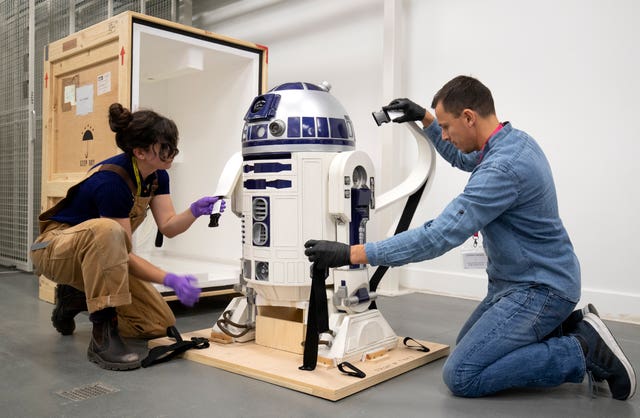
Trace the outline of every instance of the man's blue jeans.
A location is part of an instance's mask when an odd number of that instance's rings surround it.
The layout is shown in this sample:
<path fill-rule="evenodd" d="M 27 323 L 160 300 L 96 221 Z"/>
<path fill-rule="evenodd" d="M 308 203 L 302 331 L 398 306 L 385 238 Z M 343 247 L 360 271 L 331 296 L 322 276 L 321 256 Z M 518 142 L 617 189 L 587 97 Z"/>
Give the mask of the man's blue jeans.
<path fill-rule="evenodd" d="M 585 375 L 585 360 L 578 340 L 570 336 L 548 337 L 574 309 L 575 303 L 555 294 L 552 288 L 541 286 L 525 287 L 505 291 L 504 283 L 493 281 L 489 287 L 489 293 L 472 314 L 458 336 L 457 345 L 445 363 L 443 371 L 444 382 L 456 396 L 478 397 L 517 387 L 545 387 L 556 386 L 566 382 L 580 383 Z"/>

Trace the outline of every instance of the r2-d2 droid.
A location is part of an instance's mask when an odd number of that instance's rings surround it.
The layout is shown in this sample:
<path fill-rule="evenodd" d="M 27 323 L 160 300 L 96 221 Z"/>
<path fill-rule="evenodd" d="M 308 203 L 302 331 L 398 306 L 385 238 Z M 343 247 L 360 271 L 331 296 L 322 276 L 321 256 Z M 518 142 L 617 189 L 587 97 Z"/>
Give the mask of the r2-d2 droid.
<path fill-rule="evenodd" d="M 232 210 L 241 217 L 243 254 L 240 283 L 236 288 L 245 295 L 234 299 L 212 329 L 212 340 L 222 342 L 243 342 L 256 338 L 257 343 L 275 338 L 260 338 L 274 329 L 260 329 L 261 316 L 277 313 L 279 317 L 304 321 L 307 317 L 311 284 L 310 264 L 304 253 L 304 243 L 310 239 L 334 240 L 352 245 L 365 243 L 367 239 L 367 224 L 376 206 L 376 186 L 373 163 L 366 153 L 356 150 L 353 124 L 342 105 L 329 92 L 329 83 L 316 84 L 295 82 L 280 85 L 254 99 L 246 114 L 242 137 L 241 180 L 237 182 L 232 197 Z M 319 360 L 328 365 L 335 365 L 343 361 L 358 361 L 369 355 L 385 352 L 397 346 L 397 336 L 377 309 L 368 308 L 377 295 L 369 290 L 368 271 L 364 264 L 331 269 L 326 284 L 334 287 L 327 292 L 330 333 L 322 334 L 318 351 Z M 408 190 L 386 198 L 385 205 L 414 191 Z"/>

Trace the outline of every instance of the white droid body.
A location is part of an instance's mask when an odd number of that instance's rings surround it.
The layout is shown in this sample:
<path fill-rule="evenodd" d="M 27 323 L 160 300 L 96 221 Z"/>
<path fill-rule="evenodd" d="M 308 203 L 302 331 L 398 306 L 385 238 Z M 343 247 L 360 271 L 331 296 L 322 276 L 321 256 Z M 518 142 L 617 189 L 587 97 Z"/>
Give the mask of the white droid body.
<path fill-rule="evenodd" d="M 329 211 L 330 200 L 329 187 L 332 163 L 338 154 L 360 156 L 355 180 L 353 170 L 342 178 L 338 188 L 341 198 L 334 206 L 339 207 L 343 222 L 351 218 L 351 192 L 355 187 L 363 193 L 361 206 L 365 207 L 357 220 L 356 233 L 353 237 L 343 230 L 340 241 L 351 244 L 363 243 L 366 238 L 365 225 L 369 217 L 369 208 L 373 206 L 373 166 L 366 154 L 354 151 L 355 139 L 352 123 L 343 107 L 328 91 L 329 86 L 306 83 L 288 83 L 276 87 L 266 94 L 255 98 L 245 118 L 246 123 L 243 132 L 243 195 L 242 210 L 243 232 L 243 277 L 258 294 L 258 304 L 304 307 L 299 304 L 308 301 L 310 288 L 309 263 L 304 254 L 304 244 L 309 238 L 336 240 L 336 219 Z"/>
<path fill-rule="evenodd" d="M 283 84 L 254 99 L 246 115 L 242 138 L 241 180 L 236 184 L 232 197 L 233 211 L 242 218 L 243 255 L 239 290 L 246 296 L 234 299 L 212 330 L 212 339 L 219 341 L 248 341 L 263 332 L 256 327 L 256 315 L 271 308 L 302 311 L 306 322 L 311 284 L 310 263 L 304 253 L 304 243 L 310 239 L 334 240 L 351 245 L 366 243 L 366 225 L 376 205 L 374 166 L 366 153 L 355 150 L 355 137 L 352 122 L 343 107 L 329 92 L 330 87 L 326 82 L 320 85 L 299 82 Z M 318 354 L 328 364 L 361 359 L 368 354 L 377 353 L 394 348 L 397 342 L 396 335 L 378 311 L 367 309 L 376 295 L 369 291 L 368 271 L 365 265 L 353 265 L 331 270 L 325 283 L 334 287 L 328 290 L 329 333 L 322 336 Z"/>

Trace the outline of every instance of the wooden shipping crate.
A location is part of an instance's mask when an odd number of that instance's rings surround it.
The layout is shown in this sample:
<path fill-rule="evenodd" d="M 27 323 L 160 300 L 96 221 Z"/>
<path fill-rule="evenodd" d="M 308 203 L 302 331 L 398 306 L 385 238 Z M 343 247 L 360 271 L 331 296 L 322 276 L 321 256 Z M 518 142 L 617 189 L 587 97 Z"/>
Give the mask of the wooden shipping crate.
<path fill-rule="evenodd" d="M 69 187 L 81 180 L 92 165 L 120 152 L 115 143 L 115 135 L 108 126 L 108 107 L 116 101 L 133 110 L 145 108 L 154 110 L 174 120 L 180 130 L 179 153 L 170 170 L 172 199 L 178 213 L 201 196 L 213 194 L 224 164 L 236 152 L 241 150 L 241 135 L 244 115 L 253 98 L 267 90 L 267 47 L 133 12 L 126 12 L 52 43 L 45 48 L 43 79 L 43 130 L 41 210 L 45 210 L 64 197 Z M 156 230 L 152 218 L 134 234 L 134 251 L 165 270 L 196 275 L 204 288 L 232 285 L 237 282 L 242 251 L 240 220 L 228 211 L 215 229 L 207 228 L 208 219 L 200 219 L 187 232 L 170 240 L 165 238 L 161 249 L 154 246 Z M 163 293 L 170 289 L 159 288 Z"/>
<path fill-rule="evenodd" d="M 65 195 L 67 189 L 81 179 L 91 165 L 118 152 L 113 135 L 108 126 L 108 106 L 116 101 L 130 107 L 151 107 L 175 119 L 180 129 L 180 118 L 171 114 L 169 102 L 173 101 L 179 106 L 191 101 L 194 108 L 206 101 L 180 91 L 179 83 L 170 83 L 174 80 L 201 73 L 230 82 L 223 87 L 224 92 L 202 89 L 199 94 L 212 96 L 229 104 L 230 96 L 239 96 L 235 101 L 238 107 L 236 126 L 240 126 L 231 140 L 239 138 L 244 114 L 253 97 L 266 89 L 266 47 L 132 12 L 126 12 L 48 45 L 45 49 L 43 103 L 43 160 L 42 211 Z M 243 74 L 248 68 L 242 68 L 242 57 L 247 62 L 245 67 L 256 64 L 255 73 Z M 145 85 L 163 83 L 165 88 L 149 88 Z M 239 139 L 235 148 L 240 149 Z"/>

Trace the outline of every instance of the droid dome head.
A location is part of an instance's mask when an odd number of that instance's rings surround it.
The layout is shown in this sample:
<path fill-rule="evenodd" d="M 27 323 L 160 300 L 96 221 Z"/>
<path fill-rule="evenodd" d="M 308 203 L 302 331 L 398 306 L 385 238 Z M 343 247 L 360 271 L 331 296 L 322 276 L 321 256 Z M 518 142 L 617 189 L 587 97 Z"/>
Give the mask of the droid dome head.
<path fill-rule="evenodd" d="M 316 84 L 304 82 L 291 82 L 278 85 L 265 94 L 255 97 L 244 118 L 245 122 L 242 134 L 243 155 L 301 152 L 336 152 L 355 150 L 355 137 L 352 123 L 343 106 L 329 91 L 331 87 L 327 82 Z"/>

